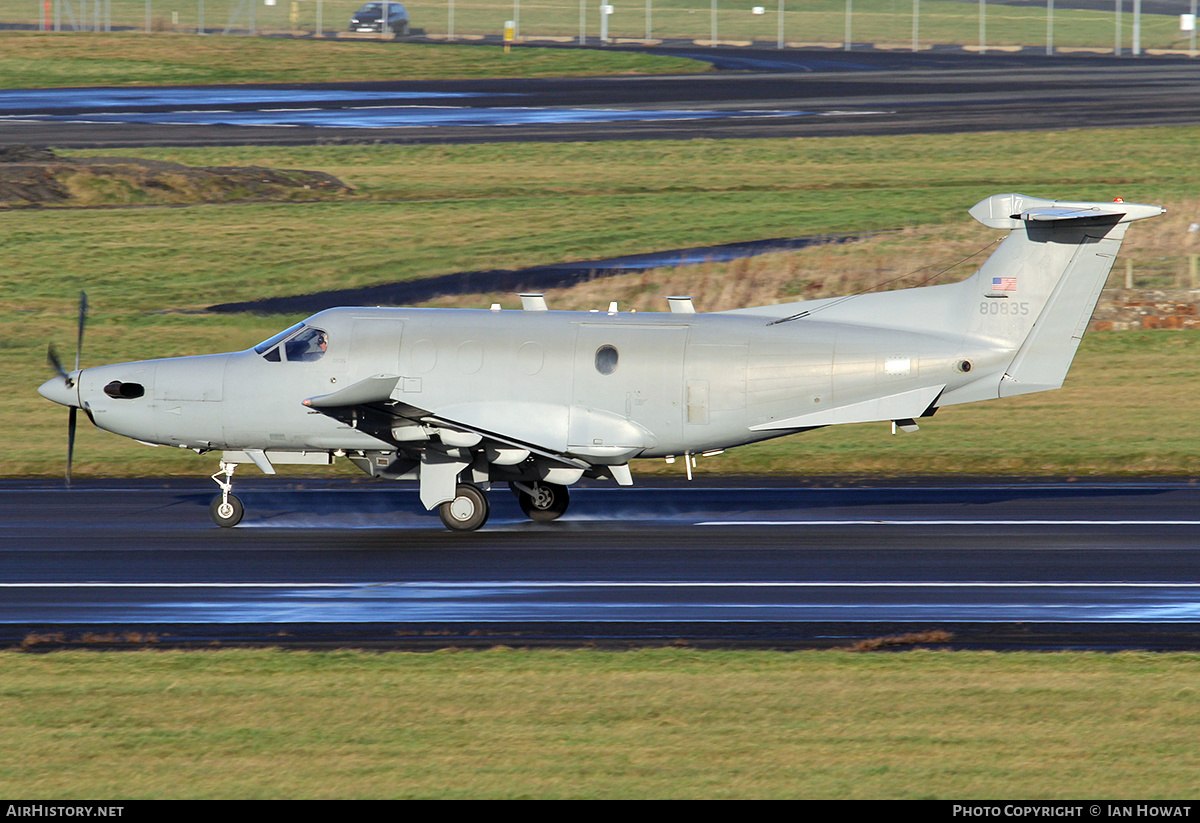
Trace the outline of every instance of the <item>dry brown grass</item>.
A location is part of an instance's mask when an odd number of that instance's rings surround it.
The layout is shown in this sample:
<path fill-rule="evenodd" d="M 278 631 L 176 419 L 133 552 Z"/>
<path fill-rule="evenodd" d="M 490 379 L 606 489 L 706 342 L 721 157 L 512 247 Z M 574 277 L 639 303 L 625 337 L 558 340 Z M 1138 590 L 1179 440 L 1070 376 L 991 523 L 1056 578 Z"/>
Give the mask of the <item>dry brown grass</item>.
<path fill-rule="evenodd" d="M 941 645 L 951 642 L 954 634 L 940 630 L 928 630 L 930 631 L 865 639 L 849 646 L 845 650 L 858 652 L 919 647 L 930 645 Z"/>
<path fill-rule="evenodd" d="M 874 291 L 955 282 L 974 273 L 1005 233 L 989 230 L 967 219 L 948 226 L 922 227 L 867 234 L 843 243 L 833 242 L 796 251 L 654 269 L 608 277 L 597 277 L 572 287 L 548 290 L 546 296 L 551 308 L 566 310 L 604 309 L 615 299 L 621 310 L 666 311 L 666 295 L 690 294 L 698 311 L 709 312 Z M 1132 260 L 1137 285 L 1155 287 L 1185 286 L 1189 276 L 1189 255 L 1200 254 L 1200 231 L 1188 231 L 1190 224 L 1200 222 L 1200 198 L 1175 204 L 1163 218 L 1139 223 L 1129 235 L 1110 277 L 1109 288 L 1123 286 L 1126 260 Z M 423 305 L 442 307 L 480 307 L 497 301 L 506 308 L 520 306 L 515 295 L 504 293 L 440 296 Z"/>
<path fill-rule="evenodd" d="M 945 230 L 912 229 L 869 235 L 843 243 L 830 243 L 792 252 L 771 253 L 753 257 L 644 270 L 634 273 L 592 279 L 572 287 L 547 291 L 547 299 L 553 309 L 576 310 L 602 309 L 616 299 L 621 310 L 665 311 L 667 295 L 690 294 L 698 311 L 706 312 L 848 294 L 875 288 L 906 288 L 926 282 L 951 282 L 969 275 L 974 269 L 961 262 L 984 247 L 990 248 L 994 239 L 986 233 L 971 232 L 969 226 L 947 238 Z M 503 306 L 520 305 L 512 294 L 503 293 L 437 297 L 425 304 L 431 306 L 477 306 L 499 301 Z"/>

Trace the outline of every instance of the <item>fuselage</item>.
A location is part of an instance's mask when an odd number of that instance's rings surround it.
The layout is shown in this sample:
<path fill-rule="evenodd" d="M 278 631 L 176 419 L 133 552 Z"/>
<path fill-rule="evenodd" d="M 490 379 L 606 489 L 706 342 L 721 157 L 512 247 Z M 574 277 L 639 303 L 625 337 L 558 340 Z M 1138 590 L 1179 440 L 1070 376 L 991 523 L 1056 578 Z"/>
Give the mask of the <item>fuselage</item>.
<path fill-rule="evenodd" d="M 195 449 L 346 450 L 395 448 L 347 422 L 335 420 L 303 405 L 305 399 L 336 392 L 374 375 L 399 375 L 392 398 L 416 409 L 550 451 L 601 463 L 727 448 L 808 427 L 769 428 L 773 423 L 933 385 L 952 391 L 1004 366 L 1004 352 L 970 346 L 964 338 L 803 320 L 772 324 L 755 315 L 341 308 L 323 311 L 300 324 L 310 342 L 321 332 L 325 348 L 288 352 L 286 342 L 233 353 L 134 362 L 82 369 L 66 397 L 57 378 L 41 389 L 48 398 L 86 409 L 98 427 L 142 442 Z M 961 369 L 965 359 L 976 367 L 968 374 Z"/>

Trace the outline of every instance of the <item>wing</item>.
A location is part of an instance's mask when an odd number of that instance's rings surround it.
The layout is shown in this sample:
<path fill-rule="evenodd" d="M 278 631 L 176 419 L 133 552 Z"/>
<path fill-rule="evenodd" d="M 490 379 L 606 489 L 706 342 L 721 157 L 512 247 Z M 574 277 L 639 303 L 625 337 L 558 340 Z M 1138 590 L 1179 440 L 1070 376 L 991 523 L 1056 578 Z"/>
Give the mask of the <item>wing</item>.
<path fill-rule="evenodd" d="M 605 465 L 590 462 L 565 453 L 565 409 L 518 403 L 489 403 L 453 407 L 447 414 L 394 399 L 401 376 L 380 373 L 333 393 L 307 398 L 304 405 L 396 447 L 398 466 L 390 467 L 387 474 L 394 477 L 415 470 L 420 483 L 421 501 L 428 509 L 454 497 L 458 475 L 470 468 L 480 482 L 487 479 L 538 480 L 567 486 L 585 475 L 615 479 L 621 485 L 633 484 L 627 464 Z M 562 416 L 562 425 L 547 420 Z M 481 420 L 493 421 L 492 425 L 480 425 Z M 564 431 L 560 438 L 555 433 L 560 427 Z"/>

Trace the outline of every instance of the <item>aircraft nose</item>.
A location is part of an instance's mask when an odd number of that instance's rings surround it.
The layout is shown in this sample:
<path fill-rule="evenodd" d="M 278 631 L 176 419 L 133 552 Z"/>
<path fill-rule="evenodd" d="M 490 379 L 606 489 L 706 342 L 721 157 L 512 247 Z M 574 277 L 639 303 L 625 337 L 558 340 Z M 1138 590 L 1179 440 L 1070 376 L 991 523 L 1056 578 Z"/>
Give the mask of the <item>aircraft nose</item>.
<path fill-rule="evenodd" d="M 78 388 L 78 372 L 69 375 L 71 385 L 68 385 L 68 380 L 60 376 L 52 378 L 41 385 L 38 389 L 38 393 L 45 398 L 61 405 L 79 407 Z"/>

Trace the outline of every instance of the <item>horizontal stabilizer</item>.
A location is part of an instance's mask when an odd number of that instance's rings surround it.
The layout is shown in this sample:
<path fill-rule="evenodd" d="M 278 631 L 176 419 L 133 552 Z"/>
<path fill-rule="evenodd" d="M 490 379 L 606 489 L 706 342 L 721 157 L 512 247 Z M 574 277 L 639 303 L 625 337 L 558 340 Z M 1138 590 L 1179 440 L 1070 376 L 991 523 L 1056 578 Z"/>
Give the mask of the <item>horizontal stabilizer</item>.
<path fill-rule="evenodd" d="M 751 426 L 750 431 L 760 431 L 807 428 L 852 423 L 903 420 L 921 417 L 929 408 L 946 386 L 938 385 L 908 391 L 789 418 Z"/>
<path fill-rule="evenodd" d="M 997 194 L 984 199 L 971 208 L 969 214 L 987 227 L 1002 229 L 1017 229 L 1028 223 L 1057 223 L 1087 221 L 1126 223 L 1162 214 L 1166 210 L 1159 206 L 1129 203 L 1118 200 L 1111 202 L 1089 202 L 1048 200 L 1017 194 Z"/>

